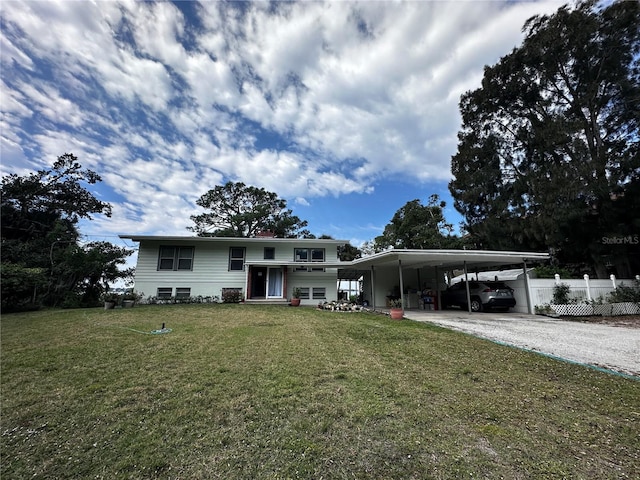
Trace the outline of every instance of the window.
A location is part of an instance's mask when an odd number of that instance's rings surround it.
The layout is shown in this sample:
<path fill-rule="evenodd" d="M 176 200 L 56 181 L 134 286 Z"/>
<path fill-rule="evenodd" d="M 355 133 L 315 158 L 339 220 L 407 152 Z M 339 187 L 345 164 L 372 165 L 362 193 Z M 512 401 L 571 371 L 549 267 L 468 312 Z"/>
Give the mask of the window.
<path fill-rule="evenodd" d="M 325 250 L 323 249 L 311 249 L 311 261 L 314 262 L 323 262 L 325 259 Z"/>
<path fill-rule="evenodd" d="M 264 250 L 264 259 L 267 260 L 271 260 L 275 259 L 275 248 L 273 247 L 265 247 Z"/>
<path fill-rule="evenodd" d="M 302 248 L 295 248 L 294 251 L 294 260 L 297 262 L 325 262 L 325 249 L 321 248 L 312 248 L 308 249 Z M 325 271 L 322 267 L 309 268 L 305 267 L 296 267 L 295 270 L 298 271 L 302 271 L 306 270 L 311 271 Z"/>
<path fill-rule="evenodd" d="M 181 299 L 190 298 L 191 295 L 189 287 L 184 287 L 182 288 L 176 288 L 176 299 Z"/>
<path fill-rule="evenodd" d="M 307 262 L 308 260 L 308 251 L 309 250 L 305 249 L 296 248 L 294 251 L 294 260 L 297 262 Z"/>
<path fill-rule="evenodd" d="M 299 288 L 300 292 L 300 299 L 309 299 L 309 288 L 307 287 L 301 287 Z"/>
<path fill-rule="evenodd" d="M 244 271 L 245 251 L 245 247 L 231 247 L 229 257 L 229 271 Z"/>
<path fill-rule="evenodd" d="M 325 249 L 321 248 L 313 248 L 309 249 L 299 248 L 295 248 L 294 251 L 294 260 L 297 262 L 321 262 L 325 261 Z"/>
<path fill-rule="evenodd" d="M 193 263 L 194 247 L 161 246 L 159 251 L 158 270 L 192 270 Z"/>
<path fill-rule="evenodd" d="M 324 287 L 313 287 L 312 292 L 312 298 L 315 299 L 325 299 L 326 297 L 326 288 Z"/>
<path fill-rule="evenodd" d="M 172 287 L 159 287 L 157 290 L 157 297 L 166 299 L 172 297 Z"/>

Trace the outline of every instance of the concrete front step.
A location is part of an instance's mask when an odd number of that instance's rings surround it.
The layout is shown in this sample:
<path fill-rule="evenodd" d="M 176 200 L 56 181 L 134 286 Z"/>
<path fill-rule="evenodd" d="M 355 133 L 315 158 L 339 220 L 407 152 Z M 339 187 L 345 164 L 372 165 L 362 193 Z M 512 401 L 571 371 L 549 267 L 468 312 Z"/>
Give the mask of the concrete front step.
<path fill-rule="evenodd" d="M 260 298 L 256 299 L 246 299 L 244 303 L 248 305 L 283 305 L 285 306 L 289 304 L 289 302 L 287 299 L 271 298 Z"/>

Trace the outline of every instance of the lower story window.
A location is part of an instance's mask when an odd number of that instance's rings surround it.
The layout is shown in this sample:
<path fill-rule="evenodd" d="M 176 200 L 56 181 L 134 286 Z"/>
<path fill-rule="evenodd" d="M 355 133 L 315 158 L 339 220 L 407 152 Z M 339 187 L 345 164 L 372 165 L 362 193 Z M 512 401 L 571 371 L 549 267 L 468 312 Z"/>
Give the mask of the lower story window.
<path fill-rule="evenodd" d="M 301 287 L 299 288 L 300 292 L 300 299 L 309 299 L 310 291 L 309 287 Z"/>
<path fill-rule="evenodd" d="M 172 296 L 173 291 L 172 287 L 159 287 L 157 290 L 157 297 L 160 298 L 171 298 Z"/>
<path fill-rule="evenodd" d="M 325 299 L 326 297 L 326 288 L 324 287 L 314 287 L 312 290 L 312 298 L 315 299 Z"/>
<path fill-rule="evenodd" d="M 191 296 L 190 289 L 189 287 L 185 287 L 181 288 L 176 288 L 176 298 L 179 299 L 189 298 Z"/>

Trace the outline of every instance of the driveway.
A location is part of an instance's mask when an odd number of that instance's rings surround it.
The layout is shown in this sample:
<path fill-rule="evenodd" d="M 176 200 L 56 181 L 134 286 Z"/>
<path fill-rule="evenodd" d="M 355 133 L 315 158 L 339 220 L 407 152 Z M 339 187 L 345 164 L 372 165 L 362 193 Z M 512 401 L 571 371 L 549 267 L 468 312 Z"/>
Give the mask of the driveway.
<path fill-rule="evenodd" d="M 558 320 L 543 316 L 514 313 L 471 313 L 455 310 L 436 311 L 405 310 L 405 317 L 412 320 L 431 323 L 509 345 L 575 362 L 609 370 L 640 378 L 640 329 L 607 325 Z"/>

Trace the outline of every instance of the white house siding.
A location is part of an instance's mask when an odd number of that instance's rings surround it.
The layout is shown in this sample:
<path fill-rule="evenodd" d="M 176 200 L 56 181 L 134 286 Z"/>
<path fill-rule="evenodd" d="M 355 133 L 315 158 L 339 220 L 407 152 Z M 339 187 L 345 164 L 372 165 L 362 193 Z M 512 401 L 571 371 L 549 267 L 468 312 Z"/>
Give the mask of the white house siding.
<path fill-rule="evenodd" d="M 288 267 L 287 292 L 287 298 L 292 298 L 293 288 L 309 288 L 309 299 L 301 299 L 301 305 L 316 305 L 325 301 L 329 302 L 337 300 L 337 269 L 333 268 L 326 268 L 325 272 L 315 271 L 296 271 L 294 267 Z M 325 288 L 326 297 L 313 299 L 313 288 Z"/>
<path fill-rule="evenodd" d="M 189 288 L 191 296 L 221 296 L 222 288 L 240 288 L 246 297 L 248 261 L 264 261 L 264 247 L 271 247 L 275 248 L 275 262 L 289 263 L 293 260 L 295 248 L 325 248 L 325 261 L 337 261 L 337 249 L 335 244 L 324 244 L 312 245 L 307 242 L 298 244 L 294 241 L 288 242 L 273 240 L 249 241 L 245 243 L 235 240 L 227 242 L 218 240 L 214 242 L 168 239 L 166 240 L 145 240 L 140 242 L 135 278 L 135 290 L 147 296 L 156 296 L 159 288 L 171 288 L 174 296 L 177 288 Z M 308 287 L 310 291 L 314 287 L 324 287 L 328 301 L 337 299 L 337 269 L 328 269 L 324 272 L 296 272 L 294 267 L 288 267 L 287 290 L 284 296 L 291 299 L 293 287 Z M 158 270 L 158 259 L 160 246 L 194 246 L 194 255 L 192 269 L 180 271 Z M 245 269 L 241 271 L 229 271 L 229 248 L 233 247 L 245 247 Z M 316 304 L 319 300 L 309 299 L 302 302 L 304 304 Z M 304 264 L 311 266 L 312 262 Z"/>
<path fill-rule="evenodd" d="M 156 296 L 158 288 L 172 288 L 174 296 L 177 288 L 190 288 L 191 296 L 220 296 L 223 288 L 241 288 L 244 292 L 246 272 L 242 271 L 229 271 L 229 245 L 209 244 L 202 242 L 176 241 L 159 242 L 154 241 L 150 242 L 141 242 L 135 276 L 135 289 L 139 292 L 143 292 L 145 296 Z M 192 270 L 176 271 L 158 270 L 158 261 L 159 249 L 161 245 L 166 246 L 194 246 L 194 254 Z"/>

